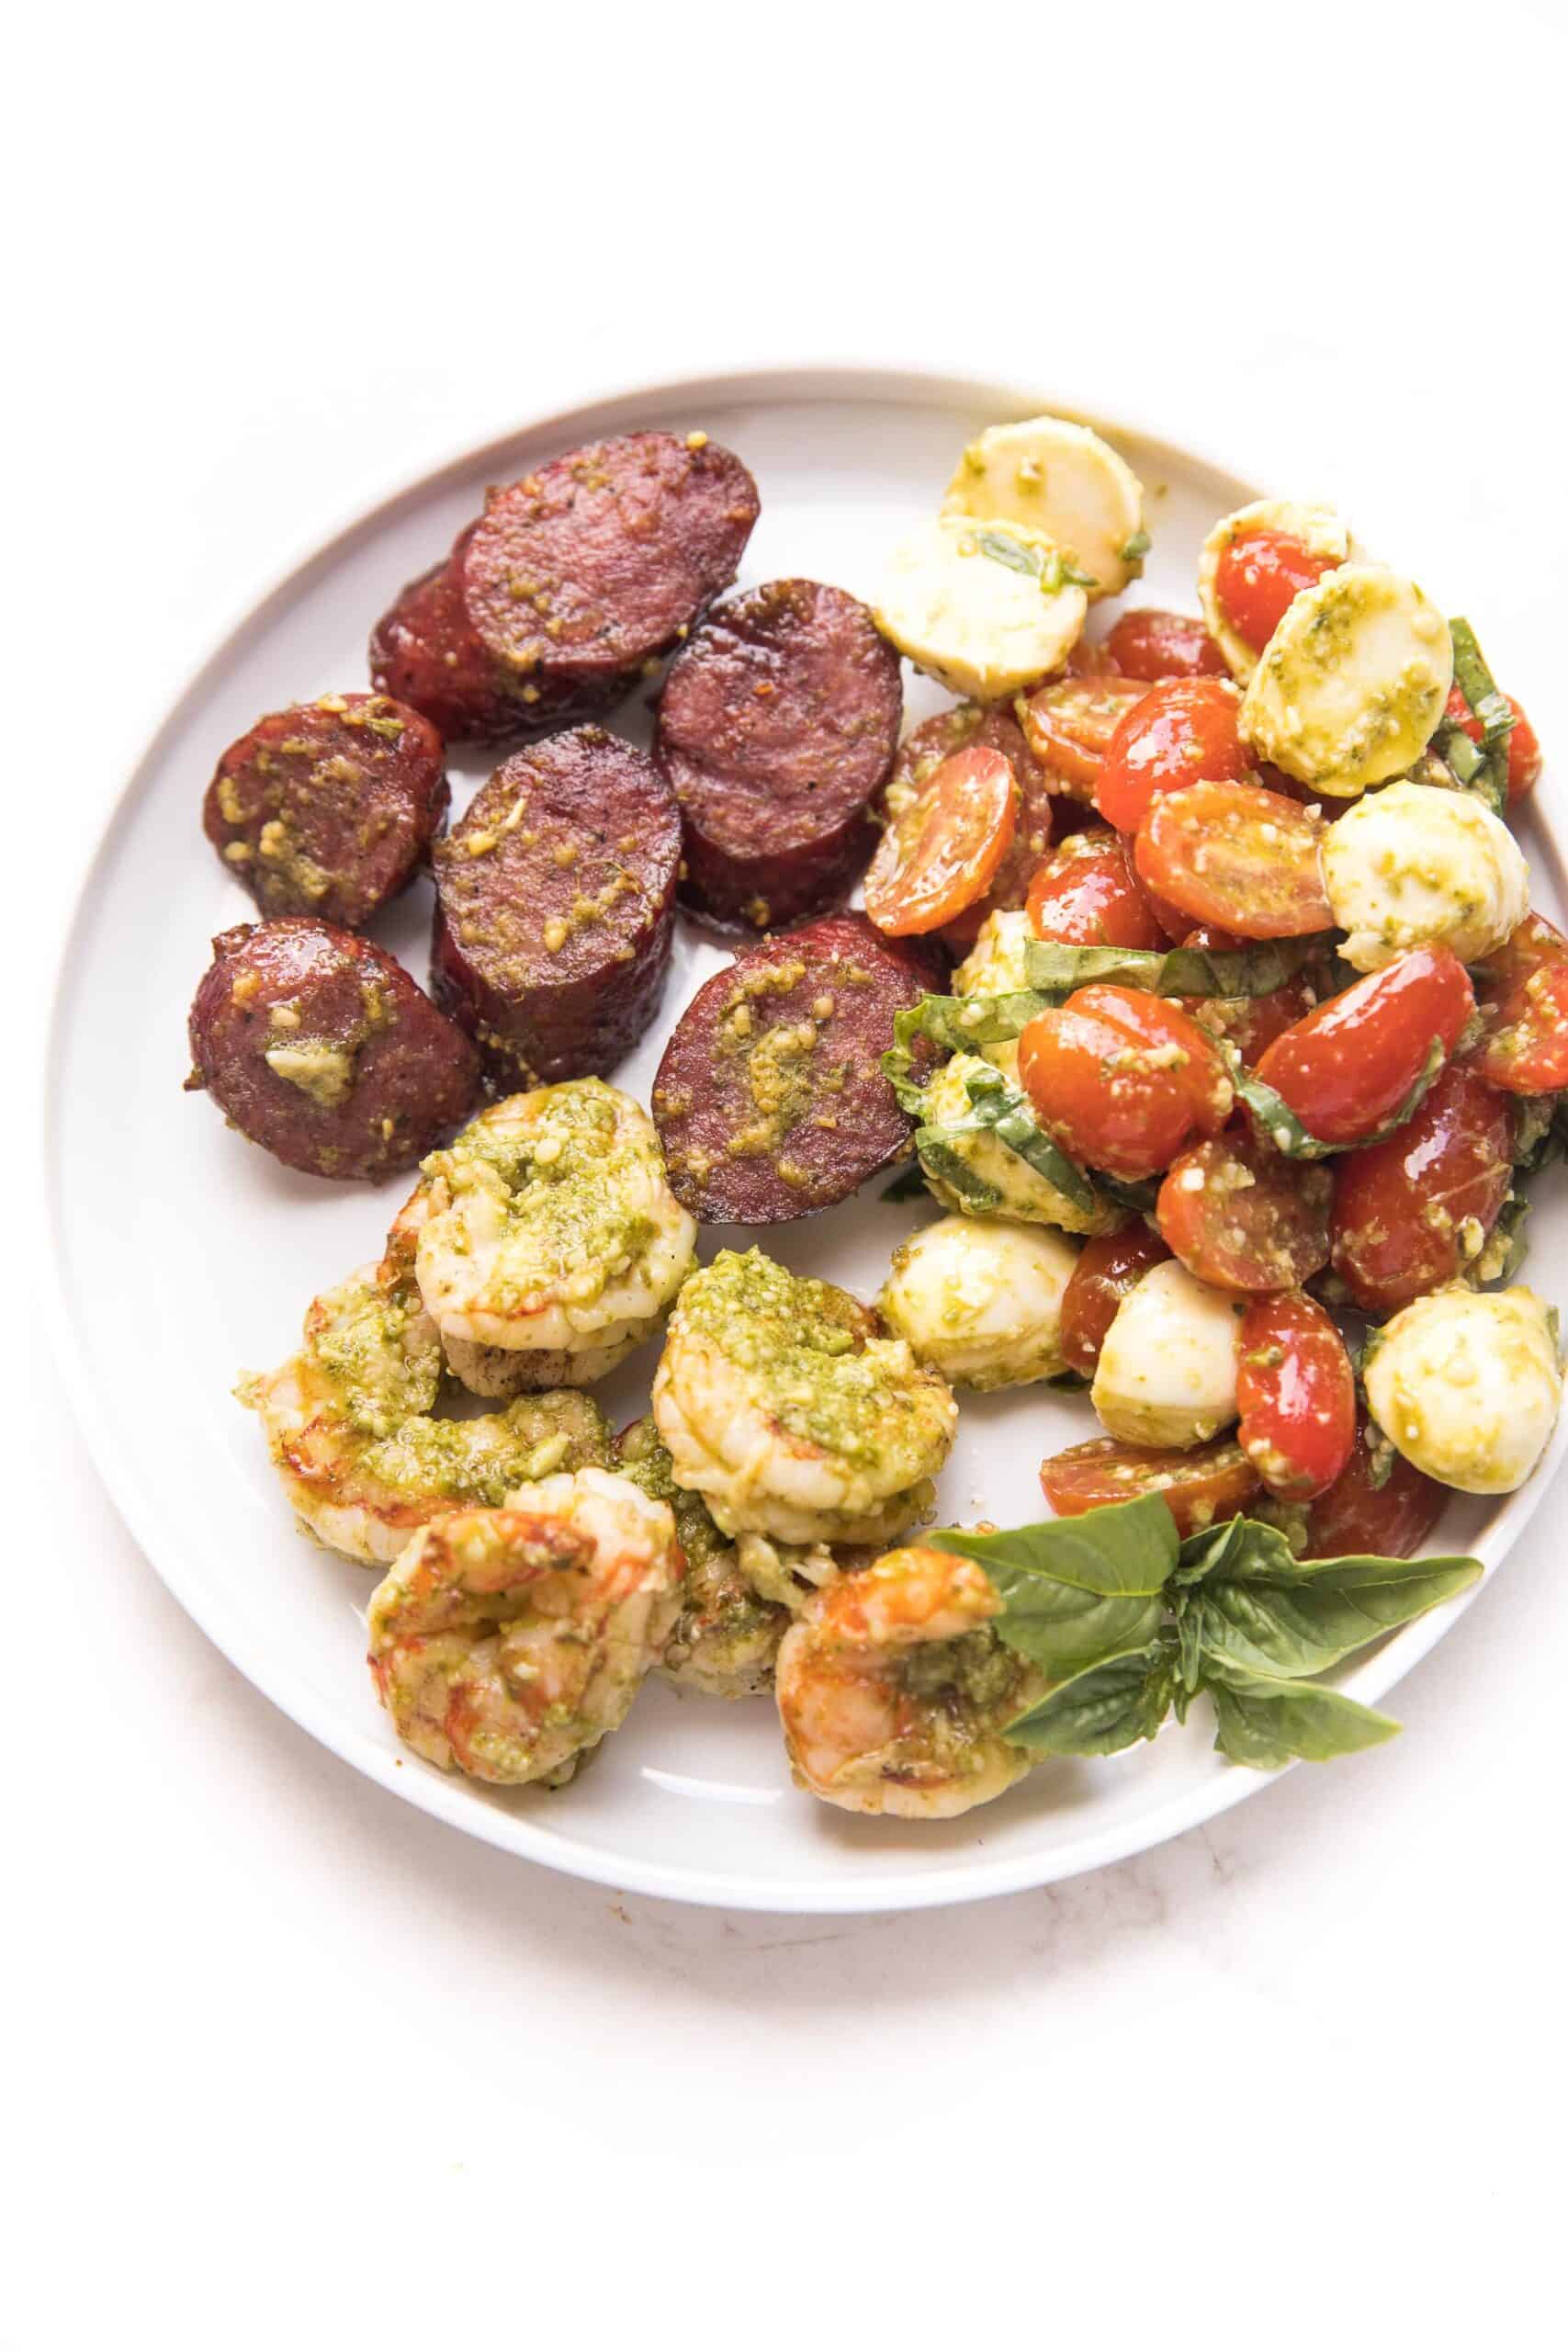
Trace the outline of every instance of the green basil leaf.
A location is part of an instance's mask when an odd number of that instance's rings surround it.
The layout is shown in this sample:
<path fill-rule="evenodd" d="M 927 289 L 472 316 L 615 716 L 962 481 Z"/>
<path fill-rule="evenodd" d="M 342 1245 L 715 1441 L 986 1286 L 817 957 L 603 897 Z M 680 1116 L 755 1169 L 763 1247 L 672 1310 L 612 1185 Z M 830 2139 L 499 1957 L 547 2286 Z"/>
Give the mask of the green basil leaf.
<path fill-rule="evenodd" d="M 1065 1682 L 1006 1728 L 1006 1737 L 1042 1755 L 1108 1755 L 1156 1736 L 1169 1712 L 1177 1689 L 1175 1662 L 1170 1642 L 1161 1639 L 1101 1662 Z"/>
<path fill-rule="evenodd" d="M 995 1630 L 1009 1647 L 1058 1683 L 1131 1648 L 1149 1645 L 1159 1632 L 1163 1612 L 1160 1600 L 1104 1599 L 1038 1575 L 1002 1569 L 993 1577 L 1007 1603 L 1002 1615 L 994 1621 Z"/>
<path fill-rule="evenodd" d="M 984 1132 L 977 1123 L 966 1128 L 962 1126 L 950 1130 L 924 1125 L 916 1131 L 914 1144 L 922 1169 L 967 1203 L 972 1214 L 984 1215 L 1002 1205 L 1002 1194 L 998 1188 L 976 1173 L 949 1137 Z"/>
<path fill-rule="evenodd" d="M 1197 1636 L 1207 1663 L 1268 1677 L 1295 1678 L 1323 1673 L 1354 1652 L 1472 1586 L 1481 1575 L 1480 1563 L 1471 1558 L 1401 1561 L 1366 1557 L 1327 1562 L 1292 1562 L 1290 1579 L 1272 1582 L 1261 1576 L 1217 1576 L 1188 1597 L 1187 1608 L 1198 1623 Z"/>
<path fill-rule="evenodd" d="M 1139 528 L 1123 542 L 1119 551 L 1121 560 L 1130 565 L 1137 564 L 1141 567 L 1142 559 L 1152 548 L 1152 538 L 1146 529 Z"/>
<path fill-rule="evenodd" d="M 1013 571 L 1038 580 L 1043 569 L 1042 551 L 1017 539 L 1006 533 L 988 529 L 977 529 L 974 535 L 976 545 L 982 554 Z"/>
<path fill-rule="evenodd" d="M 941 1529 L 921 1539 L 926 1545 L 978 1561 L 1007 1600 L 1010 1589 L 1001 1579 L 1034 1576 L 1100 1597 L 1148 1599 L 1161 1593 L 1179 1560 L 1179 1548 L 1172 1514 L 1160 1496 L 1149 1493 L 1123 1503 L 1106 1504 L 1077 1516 L 1049 1520 L 1013 1530 L 984 1532 L 961 1529 Z"/>
<path fill-rule="evenodd" d="M 1309 937 L 1258 943 L 1239 950 L 1215 951 L 1179 947 L 1159 952 L 1033 941 L 1025 945 L 1024 964 L 1032 989 L 1063 999 L 1077 988 L 1096 984 L 1120 985 L 1162 995 L 1237 998 L 1266 995 L 1285 985 L 1304 965 L 1319 943 Z"/>
<path fill-rule="evenodd" d="M 1385 1140 L 1410 1120 L 1448 1058 L 1441 1039 L 1433 1037 L 1417 1078 L 1389 1120 L 1374 1133 L 1350 1145 L 1329 1145 L 1313 1135 L 1275 1090 L 1241 1064 L 1233 1046 L 1225 1055 L 1235 1093 L 1255 1116 L 1277 1148 L 1287 1157 L 1316 1160 L 1349 1149 L 1362 1149 Z"/>
<path fill-rule="evenodd" d="M 1479 752 L 1463 729 L 1448 723 L 1439 729 L 1444 738 L 1443 753 L 1466 788 L 1483 797 L 1499 818 L 1506 807 L 1508 739 L 1516 723 L 1511 707 L 1496 686 L 1470 623 L 1461 617 L 1450 621 L 1455 681 L 1466 704 L 1483 729 Z M 1461 746 L 1467 748 L 1475 763 L 1471 767 Z"/>
<path fill-rule="evenodd" d="M 1026 1099 L 999 1071 L 988 1067 L 967 1076 L 964 1087 L 977 1120 L 1039 1176 L 1081 1210 L 1093 1210 L 1098 1200 L 1092 1182 L 1039 1125 Z"/>
<path fill-rule="evenodd" d="M 1219 1720 L 1215 1747 L 1233 1761 L 1258 1770 L 1276 1770 L 1292 1760 L 1325 1761 L 1381 1743 L 1399 1732 L 1398 1723 L 1333 1690 L 1310 1682 L 1268 1679 L 1227 1671 L 1206 1681 Z"/>
<path fill-rule="evenodd" d="M 1183 1539 L 1179 1548 L 1179 1565 L 1170 1582 L 1177 1589 L 1196 1584 L 1211 1574 L 1222 1573 L 1247 1544 L 1253 1529 L 1260 1539 L 1274 1538 L 1276 1530 L 1237 1515 L 1219 1523 L 1200 1531 Z"/>

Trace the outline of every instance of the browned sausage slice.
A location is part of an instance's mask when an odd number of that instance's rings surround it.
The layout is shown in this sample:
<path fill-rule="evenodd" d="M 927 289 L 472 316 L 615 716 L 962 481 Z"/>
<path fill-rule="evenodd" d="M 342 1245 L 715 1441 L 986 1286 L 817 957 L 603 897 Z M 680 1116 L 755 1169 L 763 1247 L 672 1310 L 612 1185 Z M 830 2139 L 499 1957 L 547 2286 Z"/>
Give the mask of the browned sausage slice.
<path fill-rule="evenodd" d="M 438 898 L 431 979 L 435 999 L 477 1037 L 489 1080 L 502 1092 L 610 1069 L 641 1036 L 658 1007 L 671 953 L 680 839 L 679 812 L 671 790 L 647 754 L 595 727 L 558 735 L 505 761 L 483 786 L 451 835 L 434 850 Z"/>
<path fill-rule="evenodd" d="M 732 582 L 760 507 L 755 482 L 739 458 L 705 435 L 646 432 L 585 445 L 491 494 L 460 557 L 463 602 L 468 622 L 518 698 L 530 706 L 564 697 L 606 708 L 690 630 L 712 599 Z"/>
<path fill-rule="evenodd" d="M 479 1096 L 479 1059 L 466 1034 L 445 1017 L 394 960 L 358 934 L 307 917 L 285 917 L 256 925 L 237 925 L 213 941 L 214 959 L 197 988 L 188 1023 L 194 1069 L 186 1087 L 206 1088 L 240 1131 L 288 1166 L 330 1179 L 377 1178 L 410 1168 L 471 1112 Z"/>
<path fill-rule="evenodd" d="M 440 736 L 420 713 L 382 695 L 354 693 L 328 696 L 265 717 L 224 752 L 205 798 L 204 829 L 231 871 L 267 915 L 309 914 L 351 929 L 362 926 L 412 880 L 445 818 L 449 799 Z"/>
<path fill-rule="evenodd" d="M 462 601 L 461 555 L 474 526 L 468 526 L 446 559 L 408 584 L 373 629 L 367 657 L 373 687 L 420 711 L 447 741 L 497 742 L 525 729 L 530 715 L 503 688 L 495 662 L 472 629 Z"/>
<path fill-rule="evenodd" d="M 886 782 L 895 757 L 902 704 L 899 658 L 879 635 L 868 609 L 840 589 L 791 578 L 736 595 L 716 610 L 677 658 L 660 692 L 656 755 L 681 801 L 686 834 L 682 902 L 722 923 L 763 929 L 784 925 L 842 900 L 868 862 L 876 840 L 868 805 Z"/>
<path fill-rule="evenodd" d="M 700 988 L 670 1039 L 655 1079 L 651 1105 L 675 1195 L 699 1220 L 751 1225 L 784 1221 L 817 1212 L 843 1199 L 897 1152 L 913 1130 L 880 1068 L 880 1057 L 893 1042 L 894 1015 L 942 983 L 937 961 L 917 943 L 889 942 L 859 913 L 828 917 L 750 947 Z"/>

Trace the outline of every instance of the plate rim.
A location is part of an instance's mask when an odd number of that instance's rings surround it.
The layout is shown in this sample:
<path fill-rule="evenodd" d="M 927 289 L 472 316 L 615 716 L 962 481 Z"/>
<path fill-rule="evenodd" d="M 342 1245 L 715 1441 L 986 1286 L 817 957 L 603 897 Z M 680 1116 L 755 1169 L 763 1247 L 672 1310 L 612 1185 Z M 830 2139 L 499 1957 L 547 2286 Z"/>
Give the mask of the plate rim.
<path fill-rule="evenodd" d="M 264 1641 L 257 1657 L 248 1621 L 186 1575 L 179 1540 L 166 1532 L 135 1461 L 96 1411 L 91 1363 L 65 1275 L 65 1227 L 58 1129 L 74 950 L 87 922 L 93 892 L 160 760 L 164 740 L 215 675 L 323 570 L 412 504 L 506 452 L 519 438 L 558 429 L 604 429 L 598 413 L 640 402 L 882 401 L 930 407 L 1015 405 L 1090 422 L 1247 485 L 1235 460 L 1100 401 L 1041 390 L 1032 378 L 954 372 L 920 364 L 829 359 L 746 366 L 586 387 L 576 398 L 453 452 L 355 508 L 276 573 L 212 637 L 181 683 L 159 695 L 156 720 L 135 730 L 137 749 L 66 892 L 48 992 L 35 1132 L 47 1247 L 39 1273 L 52 1350 L 81 1439 L 115 1509 L 157 1577 L 208 1640 L 273 1705 L 344 1762 L 417 1809 L 501 1850 L 599 1885 L 701 1906 L 800 1916 L 863 1915 L 937 1907 L 1041 1887 L 1129 1858 L 1214 1818 L 1283 1776 L 1235 1766 L 1148 1810 L 1068 1840 L 1050 1856 L 931 1858 L 921 1866 L 918 1825 L 910 1825 L 909 1865 L 862 1891 L 852 1877 L 771 1880 L 693 1865 L 613 1856 L 524 1814 L 474 1804 L 467 1784 L 410 1757 L 390 1753 L 342 1720 L 305 1677 L 296 1685 Z M 1470 1589 L 1399 1631 L 1336 1687 L 1370 1704 L 1384 1695 L 1438 1643 L 1493 1578 L 1545 1495 L 1568 1444 L 1568 1416 L 1561 1417 L 1547 1454 L 1527 1485 L 1506 1499 L 1476 1549 L 1484 1575 Z M 1565 897 L 1564 864 L 1553 834 L 1533 809 L 1529 831 Z"/>

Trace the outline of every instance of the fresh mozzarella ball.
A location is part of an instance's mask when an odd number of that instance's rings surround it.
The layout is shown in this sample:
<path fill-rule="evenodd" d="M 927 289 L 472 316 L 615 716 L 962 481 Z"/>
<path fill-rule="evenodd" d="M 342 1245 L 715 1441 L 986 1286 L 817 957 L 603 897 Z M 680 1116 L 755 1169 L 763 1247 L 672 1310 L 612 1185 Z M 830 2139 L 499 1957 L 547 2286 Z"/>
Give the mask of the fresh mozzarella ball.
<path fill-rule="evenodd" d="M 1550 1312 L 1536 1293 L 1520 1285 L 1497 1294 L 1452 1287 L 1418 1299 L 1393 1317 L 1369 1352 L 1364 1374 L 1369 1405 L 1375 1419 L 1397 1450 L 1419 1470 L 1443 1484 L 1477 1495 L 1512 1492 L 1528 1479 L 1548 1444 L 1558 1415 L 1562 1384 Z"/>
<path fill-rule="evenodd" d="M 1358 970 L 1371 971 L 1417 944 L 1444 943 L 1467 965 L 1481 960 L 1510 934 L 1529 911 L 1529 875 L 1525 857 L 1508 829 L 1476 797 L 1430 786 L 1398 781 L 1361 799 L 1327 831 L 1322 852 L 1324 880 L 1335 922 L 1349 933 L 1341 953 Z"/>
<path fill-rule="evenodd" d="M 1314 554 L 1341 564 L 1350 560 L 1352 545 L 1349 534 L 1332 509 L 1323 504 L 1265 500 L 1255 502 L 1224 517 L 1209 534 L 1201 551 L 1198 582 L 1200 598 L 1207 630 L 1220 647 L 1234 675 L 1245 684 L 1256 667 L 1259 656 L 1231 628 L 1217 597 L 1216 582 L 1219 562 L 1234 538 L 1250 532 L 1269 531 L 1295 540 Z"/>
<path fill-rule="evenodd" d="M 987 702 L 1009 697 L 1062 664 L 1081 633 L 1088 606 L 1084 590 L 1061 576 L 1061 551 L 1043 534 L 1017 524 L 979 524 L 958 514 L 942 514 L 916 527 L 891 557 L 875 618 L 884 634 L 919 667 L 961 695 Z"/>
<path fill-rule="evenodd" d="M 966 997 L 1000 995 L 1030 988 L 1026 953 L 1035 935 L 1028 914 L 1024 910 L 996 910 L 982 922 L 971 952 L 953 970 L 952 984 L 954 994 Z"/>
<path fill-rule="evenodd" d="M 1413 582 L 1381 567 L 1347 563 L 1293 599 L 1271 638 L 1242 697 L 1240 735 L 1258 753 L 1314 790 L 1343 798 L 1399 774 L 1419 758 L 1440 718 L 1452 683 L 1452 645 L 1446 619 Z"/>
<path fill-rule="evenodd" d="M 1207 1442 L 1236 1418 L 1236 1353 L 1240 1305 L 1199 1281 L 1176 1261 L 1150 1268 L 1122 1300 L 1104 1340 L 1091 1390 L 1091 1402 L 1109 1433 L 1128 1443 L 1186 1449 Z"/>
<path fill-rule="evenodd" d="M 950 1146 L 968 1170 L 1001 1197 L 986 1214 L 1033 1224 L 1061 1227 L 1069 1232 L 1096 1233 L 1112 1229 L 1120 1220 L 1120 1212 L 1098 1196 L 1094 1206 L 1085 1210 L 1036 1172 L 1025 1160 L 987 1132 L 959 1136 Z M 966 1080 L 979 1072 L 989 1075 L 987 1063 L 976 1055 L 955 1054 L 932 1078 L 925 1093 L 926 1124 L 945 1128 L 969 1122 L 973 1114 Z M 958 1214 L 970 1214 L 963 1198 L 925 1161 L 928 1185 L 938 1200 Z M 1010 1080 L 1016 1083 L 1017 1045 L 1010 1052 L 1010 1068 L 1000 1059 L 1002 1048 L 993 1049 Z"/>
<path fill-rule="evenodd" d="M 885 1319 L 919 1357 L 953 1383 L 980 1390 L 999 1389 L 1051 1377 L 1066 1369 L 1059 1344 L 1062 1298 L 1076 1261 L 1076 1250 L 1055 1232 L 951 1215 L 915 1234 L 897 1253 L 878 1304 Z"/>
<path fill-rule="evenodd" d="M 966 447 L 944 497 L 943 514 L 1024 525 L 1046 535 L 1094 580 L 1089 601 L 1118 594 L 1142 571 L 1143 492 L 1137 478 L 1118 453 L 1089 428 L 1054 416 L 1040 417 L 990 428 Z"/>

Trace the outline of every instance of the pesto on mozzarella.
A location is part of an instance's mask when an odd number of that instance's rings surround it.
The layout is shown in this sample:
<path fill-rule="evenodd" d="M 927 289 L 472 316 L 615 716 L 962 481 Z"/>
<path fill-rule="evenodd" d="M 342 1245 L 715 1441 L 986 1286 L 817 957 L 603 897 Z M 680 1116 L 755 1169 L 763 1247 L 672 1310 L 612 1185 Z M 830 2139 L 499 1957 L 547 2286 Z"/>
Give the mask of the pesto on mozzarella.
<path fill-rule="evenodd" d="M 1087 611 L 1085 590 L 1068 576 L 1062 550 L 1046 535 L 1015 523 L 983 523 L 946 513 L 918 525 L 890 558 L 874 616 L 883 633 L 919 667 L 958 694 L 984 703 L 1005 699 L 1061 666 L 1081 633 Z"/>
<path fill-rule="evenodd" d="M 926 1089 L 924 1100 L 926 1124 L 944 1131 L 942 1139 L 972 1174 L 1000 1196 L 984 1214 L 1087 1234 L 1112 1230 L 1122 1220 L 1122 1213 L 1097 1194 L 1094 1204 L 1087 1209 L 1071 1200 L 990 1132 L 950 1133 L 974 1124 L 966 1080 L 989 1073 L 989 1064 L 976 1055 L 956 1054 L 938 1071 Z M 927 1165 L 927 1183 L 938 1201 L 959 1214 L 969 1214 L 964 1199 Z M 997 1064 L 1016 1083 L 1017 1046 L 991 1049 Z"/>
<path fill-rule="evenodd" d="M 1103 1343 L 1091 1390 L 1091 1402 L 1110 1435 L 1130 1443 L 1183 1450 L 1206 1442 L 1235 1419 L 1237 1333 L 1242 1306 L 1201 1282 L 1174 1259 L 1149 1269 L 1121 1302 Z"/>
<path fill-rule="evenodd" d="M 949 1216 L 918 1231 L 897 1251 L 878 1304 L 884 1318 L 920 1359 L 953 1383 L 977 1390 L 999 1389 L 1053 1377 L 1066 1368 L 1060 1346 L 1062 1299 L 1077 1254 L 1063 1237 L 1047 1229 L 1007 1224 L 993 1218 Z"/>
<path fill-rule="evenodd" d="M 1296 541 L 1313 554 L 1341 565 L 1351 559 L 1353 548 L 1350 535 L 1333 509 L 1321 503 L 1263 500 L 1253 502 L 1224 518 L 1210 532 L 1201 551 L 1198 579 L 1199 594 L 1207 630 L 1222 650 L 1234 676 L 1245 684 L 1257 666 L 1258 655 L 1230 626 L 1217 597 L 1216 581 L 1219 563 L 1233 540 L 1249 533 L 1270 532 Z"/>
<path fill-rule="evenodd" d="M 1025 526 L 1046 535 L 1093 579 L 1088 600 L 1117 594 L 1141 572 L 1147 540 L 1144 532 L 1142 484 L 1120 455 L 1089 427 L 1049 415 L 989 428 L 965 448 L 944 497 L 943 514 Z"/>
<path fill-rule="evenodd" d="M 1534 1291 L 1517 1285 L 1499 1294 L 1453 1287 L 1417 1299 L 1396 1314 L 1375 1339 L 1364 1368 L 1368 1404 L 1380 1427 L 1403 1456 L 1428 1476 L 1467 1493 L 1499 1494 L 1514 1491 L 1528 1480 L 1550 1441 L 1561 1403 L 1562 1375 L 1549 1309 Z"/>
<path fill-rule="evenodd" d="M 1453 677 L 1452 645 L 1446 619 L 1413 581 L 1382 567 L 1346 563 L 1295 597 L 1272 635 L 1243 696 L 1239 722 L 1243 741 L 1297 781 L 1331 797 L 1348 797 L 1404 771 L 1420 756 L 1442 715 Z"/>
<path fill-rule="evenodd" d="M 1399 781 L 1363 797 L 1326 831 L 1322 852 L 1323 878 L 1335 922 L 1348 933 L 1341 953 L 1359 971 L 1374 970 L 1416 944 L 1447 944 L 1463 964 L 1474 964 L 1495 950 L 1521 922 L 1529 910 L 1529 874 L 1525 858 L 1509 830 L 1476 797 L 1449 789 Z"/>

